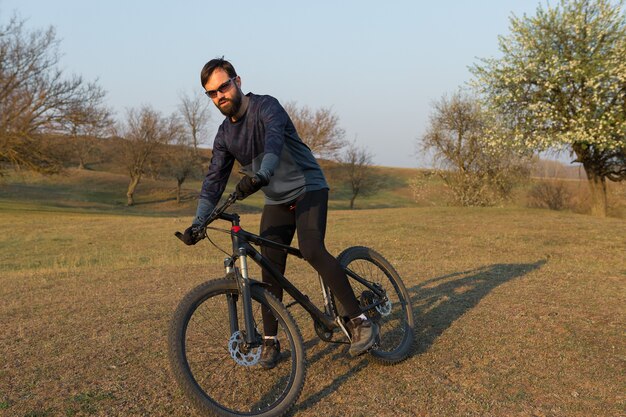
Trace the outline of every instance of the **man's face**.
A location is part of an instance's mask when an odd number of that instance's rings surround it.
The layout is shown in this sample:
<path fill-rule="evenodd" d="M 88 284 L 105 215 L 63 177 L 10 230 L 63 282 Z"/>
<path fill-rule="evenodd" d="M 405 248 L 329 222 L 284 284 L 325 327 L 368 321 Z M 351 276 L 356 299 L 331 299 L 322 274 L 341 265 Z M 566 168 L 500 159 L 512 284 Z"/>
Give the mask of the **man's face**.
<path fill-rule="evenodd" d="M 238 76 L 231 79 L 225 70 L 220 69 L 222 68 L 217 68 L 211 75 L 205 86 L 206 91 L 215 91 L 215 96 L 210 98 L 223 115 L 227 117 L 231 117 L 235 116 L 241 107 L 242 95 L 240 88 L 240 79 Z"/>

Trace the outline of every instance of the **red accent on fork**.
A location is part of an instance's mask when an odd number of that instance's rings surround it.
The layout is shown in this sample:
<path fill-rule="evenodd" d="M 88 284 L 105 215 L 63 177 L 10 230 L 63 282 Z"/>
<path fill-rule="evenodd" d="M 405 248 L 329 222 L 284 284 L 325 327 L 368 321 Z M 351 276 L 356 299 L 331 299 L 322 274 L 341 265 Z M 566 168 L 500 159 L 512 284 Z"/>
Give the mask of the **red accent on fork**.
<path fill-rule="evenodd" d="M 231 228 L 231 232 L 238 233 L 241 229 L 241 227 L 239 226 L 232 226 Z"/>

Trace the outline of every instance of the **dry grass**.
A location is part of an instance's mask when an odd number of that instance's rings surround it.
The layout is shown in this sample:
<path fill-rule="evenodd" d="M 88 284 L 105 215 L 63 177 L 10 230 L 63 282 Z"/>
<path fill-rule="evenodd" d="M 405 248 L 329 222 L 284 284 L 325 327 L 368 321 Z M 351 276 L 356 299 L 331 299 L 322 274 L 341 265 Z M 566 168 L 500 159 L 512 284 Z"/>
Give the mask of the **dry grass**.
<path fill-rule="evenodd" d="M 414 416 L 616 416 L 626 414 L 626 349 L 624 343 L 626 283 L 626 221 L 536 210 L 498 209 L 409 208 L 330 213 L 328 247 L 335 254 L 348 245 L 363 244 L 379 250 L 398 268 L 412 296 L 418 334 L 412 357 L 396 367 L 383 367 L 364 357 L 348 359 L 343 345 L 324 344 L 315 337 L 310 322 L 298 307 L 292 308 L 306 341 L 309 369 L 305 389 L 293 412 L 297 416 Z M 190 249 L 177 243 L 171 233 L 186 226 L 187 219 L 8 211 L 0 212 L 0 358 L 0 416 L 195 416 L 173 382 L 166 358 L 166 334 L 169 317 L 182 295 L 201 281 L 221 275 L 221 253 L 204 243 Z M 312 295 L 317 295 L 316 276 L 300 262 L 291 262 L 288 275 Z M 259 215 L 244 215 L 243 224 L 253 231 L 258 227 Z M 227 236 L 216 235 L 217 242 L 227 249 Z"/>

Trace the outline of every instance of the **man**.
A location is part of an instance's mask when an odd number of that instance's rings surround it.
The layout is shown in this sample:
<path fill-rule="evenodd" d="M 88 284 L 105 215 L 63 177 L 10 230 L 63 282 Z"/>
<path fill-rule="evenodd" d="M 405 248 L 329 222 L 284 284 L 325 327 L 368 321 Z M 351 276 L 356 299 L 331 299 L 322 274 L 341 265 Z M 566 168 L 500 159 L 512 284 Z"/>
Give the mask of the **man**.
<path fill-rule="evenodd" d="M 369 350 L 374 343 L 379 331 L 378 326 L 361 313 L 360 307 L 341 265 L 326 249 L 324 243 L 327 216 L 328 186 L 322 171 L 312 153 L 299 137 L 287 113 L 275 98 L 266 95 L 242 94 L 241 79 L 231 64 L 223 59 L 212 59 L 201 70 L 201 83 L 207 94 L 225 118 L 215 137 L 211 162 L 200 193 L 195 219 L 184 235 L 185 244 L 195 244 L 199 238 L 199 230 L 218 202 L 225 188 L 235 160 L 239 162 L 245 175 L 236 186 L 237 198 L 243 199 L 259 190 L 265 194 L 265 204 L 261 219 L 260 236 L 289 245 L 297 230 L 300 250 L 305 258 L 321 276 L 343 307 L 349 319 L 347 325 L 353 334 L 349 354 L 356 356 Z M 280 344 L 276 338 L 277 322 L 268 311 L 263 311 L 264 342 L 260 364 L 269 370 L 275 366 L 280 356 Z M 287 255 L 284 251 L 262 248 L 262 253 L 284 274 Z M 262 280 L 268 284 L 268 290 L 282 301 L 282 291 L 268 272 L 262 271 Z"/>

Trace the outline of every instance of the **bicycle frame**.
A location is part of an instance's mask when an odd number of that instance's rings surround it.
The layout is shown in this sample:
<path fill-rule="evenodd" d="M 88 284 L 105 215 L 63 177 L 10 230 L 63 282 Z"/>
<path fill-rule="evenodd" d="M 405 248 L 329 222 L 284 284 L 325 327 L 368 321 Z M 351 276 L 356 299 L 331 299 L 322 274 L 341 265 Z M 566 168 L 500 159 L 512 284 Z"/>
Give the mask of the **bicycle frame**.
<path fill-rule="evenodd" d="M 233 255 L 225 260 L 226 269 L 233 268 L 235 262 L 239 260 L 239 271 L 235 274 L 238 281 L 243 302 L 245 325 L 247 329 L 254 329 L 252 318 L 250 295 L 250 286 L 263 284 L 251 279 L 248 274 L 247 258 L 251 259 L 261 268 L 269 272 L 281 287 L 316 320 L 326 328 L 331 330 L 337 327 L 334 317 L 324 313 L 315 305 L 296 287 L 282 274 L 275 268 L 273 264 L 248 242 L 259 245 L 284 250 L 289 254 L 302 259 L 303 255 L 298 249 L 272 241 L 246 231 L 239 226 L 239 215 L 223 213 L 218 217 L 231 222 L 231 235 Z M 253 332 L 246 331 L 246 342 L 252 346 L 258 343 Z M 234 315 L 231 314 L 231 321 L 236 321 L 236 309 L 233 309 Z"/>
<path fill-rule="evenodd" d="M 227 202 L 214 213 L 213 219 L 217 218 L 231 222 L 231 235 L 233 255 L 225 260 L 225 265 L 227 272 L 234 267 L 235 261 L 239 260 L 239 273 L 235 274 L 243 300 L 244 324 L 247 330 L 245 336 L 246 344 L 251 347 L 259 346 L 260 342 L 255 331 L 249 331 L 255 329 L 252 312 L 250 290 L 250 285 L 266 285 L 251 279 L 248 274 L 247 258 L 249 257 L 264 270 L 268 271 L 280 286 L 299 304 L 307 311 L 315 322 L 322 325 L 324 329 L 330 332 L 339 327 L 349 339 L 349 335 L 341 319 L 331 307 L 325 284 L 321 285 L 327 313 L 322 312 L 311 300 L 296 287 L 281 273 L 274 267 L 275 266 L 248 242 L 261 246 L 283 250 L 290 255 L 305 259 L 299 249 L 270 240 L 246 231 L 240 227 L 240 215 L 223 213 L 224 209 L 233 202 Z M 379 296 L 381 301 L 362 307 L 362 311 L 367 311 L 385 302 L 386 298 L 381 288 L 364 279 L 348 268 L 344 268 L 347 275 L 356 280 Z M 229 298 L 229 314 L 232 332 L 237 331 L 237 312 L 234 300 Z"/>

